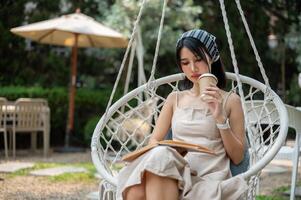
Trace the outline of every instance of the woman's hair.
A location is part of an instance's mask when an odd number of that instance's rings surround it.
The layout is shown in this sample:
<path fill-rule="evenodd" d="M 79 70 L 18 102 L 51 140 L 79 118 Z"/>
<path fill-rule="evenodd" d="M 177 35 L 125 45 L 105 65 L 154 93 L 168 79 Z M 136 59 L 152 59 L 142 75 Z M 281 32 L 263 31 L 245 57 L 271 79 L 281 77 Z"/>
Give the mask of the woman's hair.
<path fill-rule="evenodd" d="M 210 55 L 207 50 L 203 43 L 196 39 L 191 37 L 186 37 L 179 41 L 176 48 L 176 61 L 178 66 L 183 73 L 183 71 L 181 65 L 181 57 L 180 52 L 181 54 L 181 49 L 184 47 L 188 48 L 196 57 L 200 58 L 205 61 L 208 66 L 209 66 L 205 53 L 210 56 Z M 225 88 L 226 84 L 226 78 L 223 65 L 220 58 L 218 58 L 218 60 L 211 64 L 211 73 L 217 77 L 218 81 L 217 86 L 222 89 Z M 186 76 L 183 82 L 183 86 L 179 88 L 181 89 L 190 89 L 193 85 L 193 84 Z"/>

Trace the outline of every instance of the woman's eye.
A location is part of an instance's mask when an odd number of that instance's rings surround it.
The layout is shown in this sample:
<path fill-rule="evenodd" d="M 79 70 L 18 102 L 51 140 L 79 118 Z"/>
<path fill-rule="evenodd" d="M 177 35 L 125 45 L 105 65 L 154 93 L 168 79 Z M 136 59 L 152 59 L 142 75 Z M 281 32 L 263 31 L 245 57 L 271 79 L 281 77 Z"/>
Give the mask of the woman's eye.
<path fill-rule="evenodd" d="M 181 62 L 181 65 L 188 65 L 190 63 L 186 62 Z"/>
<path fill-rule="evenodd" d="M 202 62 L 202 59 L 197 59 L 196 62 Z"/>

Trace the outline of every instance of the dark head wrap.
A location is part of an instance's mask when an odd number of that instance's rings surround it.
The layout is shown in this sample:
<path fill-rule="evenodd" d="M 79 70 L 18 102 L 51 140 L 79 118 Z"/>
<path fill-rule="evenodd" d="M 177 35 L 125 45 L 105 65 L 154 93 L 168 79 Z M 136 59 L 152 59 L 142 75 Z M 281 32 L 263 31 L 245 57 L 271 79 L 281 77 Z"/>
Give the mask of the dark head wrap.
<path fill-rule="evenodd" d="M 181 40 L 187 38 L 187 37 L 191 37 L 196 39 L 203 43 L 213 62 L 217 61 L 219 59 L 220 55 L 218 50 L 217 45 L 215 41 L 216 37 L 204 30 L 198 29 L 194 29 L 196 30 L 191 30 L 184 33 L 181 36 L 178 40 L 177 43 L 177 47 Z"/>

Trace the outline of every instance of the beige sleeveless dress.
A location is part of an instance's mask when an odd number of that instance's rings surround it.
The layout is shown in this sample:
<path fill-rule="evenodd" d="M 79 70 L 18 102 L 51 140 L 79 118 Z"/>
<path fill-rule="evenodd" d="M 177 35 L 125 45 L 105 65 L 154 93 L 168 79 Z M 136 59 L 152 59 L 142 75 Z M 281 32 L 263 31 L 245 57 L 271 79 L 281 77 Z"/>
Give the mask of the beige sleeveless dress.
<path fill-rule="evenodd" d="M 215 121 L 206 108 L 196 108 L 190 107 L 180 108 L 177 104 L 173 114 L 172 123 L 173 140 L 181 140 L 202 145 L 215 151 L 216 155 L 212 155 L 204 153 L 194 152 L 190 152 L 183 158 L 177 151 L 170 147 L 161 146 L 155 148 L 141 156 L 122 169 L 118 176 L 117 195 L 117 199 L 122 199 L 123 192 L 129 187 L 141 183 L 145 170 L 161 176 L 173 178 L 178 180 L 178 186 L 180 191 L 180 195 L 179 199 L 188 200 L 195 200 L 199 199 L 206 200 L 234 200 L 239 199 L 242 194 L 246 191 L 247 187 L 246 181 L 239 175 L 232 177 L 230 169 L 230 161 L 226 154 L 220 134 L 215 124 Z M 230 93 L 225 97 L 224 105 Z"/>

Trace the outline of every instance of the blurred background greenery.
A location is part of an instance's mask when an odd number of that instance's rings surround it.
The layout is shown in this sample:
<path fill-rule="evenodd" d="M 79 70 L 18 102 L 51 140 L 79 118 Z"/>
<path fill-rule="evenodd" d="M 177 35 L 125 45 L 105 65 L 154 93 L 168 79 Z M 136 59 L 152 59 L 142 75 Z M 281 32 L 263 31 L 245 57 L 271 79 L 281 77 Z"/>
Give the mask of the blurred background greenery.
<path fill-rule="evenodd" d="M 24 0 L 6 0 L 0 2 L 0 86 L 1 84 L 0 95 L 12 100 L 22 97 L 42 97 L 48 100 L 51 110 L 51 146 L 60 146 L 64 144 L 64 138 L 67 115 L 70 56 L 71 50 L 66 47 L 40 44 L 14 35 L 8 30 L 14 27 L 56 17 L 74 12 L 79 7 L 81 12 L 118 31 L 129 37 L 140 6 L 140 1 L 136 0 Z M 298 75 L 301 71 L 301 0 L 246 0 L 241 2 L 258 50 L 273 89 L 281 96 L 285 103 L 296 106 L 300 106 L 301 100 L 300 88 L 298 84 Z M 88 147 L 90 143 L 89 139 L 98 120 L 104 111 L 121 63 L 125 49 L 84 48 L 79 50 L 78 61 L 78 69 L 75 120 L 75 136 L 71 142 L 76 145 Z M 178 37 L 183 31 L 194 28 L 203 28 L 217 36 L 222 59 L 225 65 L 226 71 L 233 71 L 230 55 L 218 0 L 169 0 L 168 6 L 157 68 L 156 77 L 160 77 L 178 72 L 175 61 L 175 44 Z M 246 34 L 234 1 L 225 1 L 237 58 L 239 65 L 240 73 L 262 81 L 253 52 Z M 141 30 L 145 52 L 144 63 L 146 75 L 150 73 L 161 12 L 162 0 L 153 0 L 148 3 L 141 21 Z M 136 87 L 137 77 L 136 62 L 134 67 L 130 88 Z M 125 79 L 124 75 L 115 99 L 121 96 Z"/>

